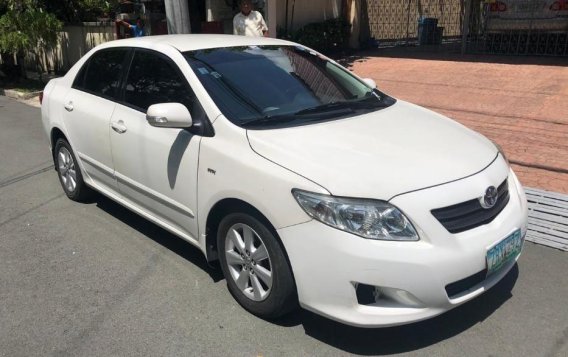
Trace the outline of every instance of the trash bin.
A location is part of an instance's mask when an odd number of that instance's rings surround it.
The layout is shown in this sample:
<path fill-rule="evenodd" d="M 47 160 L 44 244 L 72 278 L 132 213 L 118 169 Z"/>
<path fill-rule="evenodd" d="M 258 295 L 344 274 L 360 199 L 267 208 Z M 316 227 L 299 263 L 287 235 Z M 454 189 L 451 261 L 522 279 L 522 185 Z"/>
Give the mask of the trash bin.
<path fill-rule="evenodd" d="M 434 40 L 434 44 L 438 45 L 442 44 L 443 35 L 444 27 L 436 27 L 435 32 Z"/>
<path fill-rule="evenodd" d="M 419 45 L 426 45 L 435 43 L 435 39 L 438 21 L 438 18 L 433 18 L 421 17 L 418 21 L 418 41 Z"/>

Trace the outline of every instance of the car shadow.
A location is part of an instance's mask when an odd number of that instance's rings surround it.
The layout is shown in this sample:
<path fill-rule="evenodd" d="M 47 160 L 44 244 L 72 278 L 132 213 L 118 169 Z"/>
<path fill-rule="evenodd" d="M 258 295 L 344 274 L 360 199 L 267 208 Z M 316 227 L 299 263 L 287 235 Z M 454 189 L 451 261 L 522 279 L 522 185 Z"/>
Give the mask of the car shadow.
<path fill-rule="evenodd" d="M 167 166 L 167 173 L 169 185 L 172 190 L 175 187 L 179 170 L 183 156 L 187 150 L 188 147 L 194 135 L 188 131 L 183 129 L 179 131 L 179 132 L 175 140 L 170 149 L 168 157 Z"/>
<path fill-rule="evenodd" d="M 218 282 L 224 279 L 221 269 L 215 264 L 209 264 L 202 253 L 198 248 L 186 241 L 160 227 L 108 198 L 97 193 L 88 203 L 93 203 L 100 209 L 118 219 L 127 225 L 150 239 L 180 256 L 209 274 L 213 282 Z"/>
<path fill-rule="evenodd" d="M 412 324 L 394 327 L 369 329 L 353 327 L 339 323 L 306 310 L 300 309 L 282 318 L 268 322 L 285 327 L 289 327 L 302 325 L 307 335 L 329 345 L 347 352 L 362 355 L 393 354 L 414 351 L 434 344 L 457 335 L 483 321 L 512 297 L 512 290 L 519 276 L 519 269 L 516 263 L 509 273 L 497 284 L 487 292 L 467 303 L 437 317 Z M 200 250 L 184 240 L 154 224 L 102 195 L 96 195 L 90 202 L 127 225 L 205 271 L 215 283 L 224 279 L 221 269 L 216 265 L 210 265 Z"/>
<path fill-rule="evenodd" d="M 432 319 L 407 325 L 385 328 L 366 329 L 349 326 L 336 322 L 304 310 L 297 314 L 293 314 L 277 321 L 277 325 L 288 326 L 303 325 L 306 334 L 324 343 L 350 353 L 365 355 L 384 355 L 408 352 L 421 349 L 457 335 L 483 321 L 508 300 L 512 297 L 512 290 L 520 273 L 516 263 L 509 273 L 497 284 L 487 292 L 469 302 Z"/>

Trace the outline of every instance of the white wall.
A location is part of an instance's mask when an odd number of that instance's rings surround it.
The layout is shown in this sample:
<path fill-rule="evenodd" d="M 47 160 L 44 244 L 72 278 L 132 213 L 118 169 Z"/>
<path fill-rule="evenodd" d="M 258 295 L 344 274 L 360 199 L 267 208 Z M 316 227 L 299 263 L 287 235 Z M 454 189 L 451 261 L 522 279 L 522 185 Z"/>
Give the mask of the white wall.
<path fill-rule="evenodd" d="M 41 56 L 40 63 L 44 70 L 67 70 L 85 54 L 92 48 L 102 43 L 110 41 L 115 39 L 115 27 L 114 23 L 84 23 L 83 26 L 79 25 L 75 26 L 64 26 L 63 30 L 58 34 L 58 43 L 55 47 L 43 52 Z M 35 71 L 37 67 L 35 60 L 30 54 L 26 58 L 26 67 L 31 70 Z"/>

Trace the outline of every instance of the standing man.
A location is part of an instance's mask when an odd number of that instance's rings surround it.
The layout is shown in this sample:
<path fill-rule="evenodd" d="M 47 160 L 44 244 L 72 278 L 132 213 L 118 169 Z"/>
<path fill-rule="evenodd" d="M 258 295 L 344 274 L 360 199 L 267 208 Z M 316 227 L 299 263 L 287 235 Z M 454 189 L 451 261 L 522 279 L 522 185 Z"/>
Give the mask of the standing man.
<path fill-rule="evenodd" d="M 128 28 L 132 31 L 132 35 L 135 37 L 140 37 L 144 36 L 144 23 L 140 17 L 139 16 L 136 20 L 136 24 L 134 25 L 122 20 L 115 21 L 119 24 Z"/>
<path fill-rule="evenodd" d="M 251 36 L 255 37 L 268 36 L 268 29 L 261 13 L 252 9 L 252 0 L 240 0 L 240 12 L 236 15 L 233 20 L 234 34 L 237 35 Z"/>

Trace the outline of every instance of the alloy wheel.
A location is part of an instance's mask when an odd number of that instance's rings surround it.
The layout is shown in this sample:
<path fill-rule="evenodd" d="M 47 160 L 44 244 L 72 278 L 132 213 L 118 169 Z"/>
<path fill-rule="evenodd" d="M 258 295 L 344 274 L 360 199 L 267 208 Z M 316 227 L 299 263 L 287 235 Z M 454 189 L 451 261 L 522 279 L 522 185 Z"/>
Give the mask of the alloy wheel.
<path fill-rule="evenodd" d="M 68 149 L 64 147 L 61 147 L 57 155 L 58 169 L 63 185 L 69 193 L 74 192 L 77 186 L 77 174 L 74 161 L 72 156 Z"/>
<path fill-rule="evenodd" d="M 260 236 L 249 226 L 241 223 L 237 223 L 230 227 L 226 235 L 224 252 L 226 260 L 231 276 L 239 289 L 245 296 L 254 301 L 262 301 L 266 299 L 270 293 L 273 283 L 273 270 L 269 255 L 266 247 Z"/>

